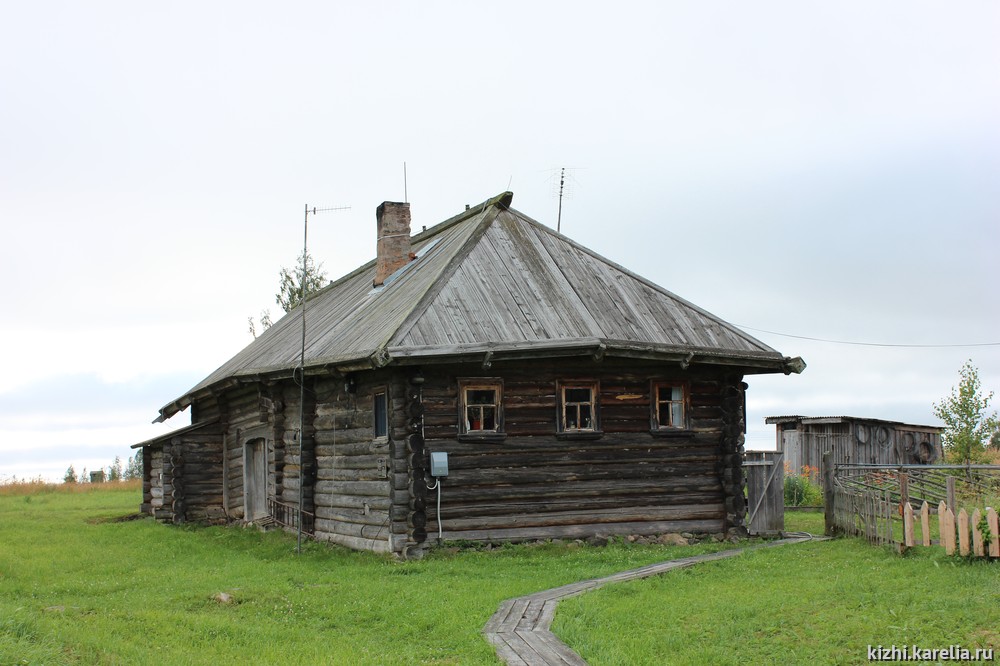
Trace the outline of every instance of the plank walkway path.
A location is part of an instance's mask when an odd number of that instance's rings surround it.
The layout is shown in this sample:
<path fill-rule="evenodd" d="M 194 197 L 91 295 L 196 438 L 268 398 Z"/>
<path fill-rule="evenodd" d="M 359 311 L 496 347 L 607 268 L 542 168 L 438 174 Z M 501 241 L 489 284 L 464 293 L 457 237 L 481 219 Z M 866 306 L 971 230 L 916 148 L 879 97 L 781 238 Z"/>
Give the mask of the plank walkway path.
<path fill-rule="evenodd" d="M 560 641 L 550 630 L 557 604 L 563 599 L 579 595 L 609 584 L 643 578 L 701 563 L 733 557 L 749 550 L 799 543 L 810 540 L 821 540 L 827 537 L 795 536 L 745 548 L 740 548 L 661 562 L 595 579 L 574 583 L 516 598 L 505 600 L 481 632 L 494 647 L 498 656 L 510 666 L 535 666 L 558 665 L 586 666 L 587 662 L 568 646 Z"/>

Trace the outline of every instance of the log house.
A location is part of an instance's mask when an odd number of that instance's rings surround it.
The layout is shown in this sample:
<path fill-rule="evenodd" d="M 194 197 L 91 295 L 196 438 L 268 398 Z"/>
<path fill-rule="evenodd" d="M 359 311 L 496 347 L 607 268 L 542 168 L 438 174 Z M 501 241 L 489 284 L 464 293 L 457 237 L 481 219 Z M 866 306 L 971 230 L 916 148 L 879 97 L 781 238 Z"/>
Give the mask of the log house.
<path fill-rule="evenodd" d="M 743 533 L 745 507 L 742 462 L 747 374 L 802 372 L 803 360 L 784 356 L 731 325 L 514 210 L 509 191 L 411 237 L 409 204 L 385 202 L 377 210 L 378 257 L 311 296 L 307 301 L 305 368 L 300 368 L 302 309 L 290 312 L 198 385 L 160 410 L 159 421 L 190 408 L 191 425 L 143 443 L 144 477 L 142 511 L 168 522 L 271 522 L 298 508 L 299 494 L 314 538 L 355 548 L 417 557 L 439 540 L 505 541 L 674 532 Z M 448 453 L 448 476 L 431 477 L 429 461 L 433 452 Z"/>

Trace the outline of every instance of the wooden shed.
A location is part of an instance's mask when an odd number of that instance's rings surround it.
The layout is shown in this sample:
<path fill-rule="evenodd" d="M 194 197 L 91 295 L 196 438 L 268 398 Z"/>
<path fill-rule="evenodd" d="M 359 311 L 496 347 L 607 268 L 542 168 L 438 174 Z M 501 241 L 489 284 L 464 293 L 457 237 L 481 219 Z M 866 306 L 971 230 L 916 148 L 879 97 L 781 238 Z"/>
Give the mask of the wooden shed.
<path fill-rule="evenodd" d="M 795 416 L 768 416 L 764 422 L 776 425 L 776 450 L 783 452 L 786 467 L 798 475 L 806 465 L 818 469 L 818 480 L 822 479 L 824 451 L 832 451 L 835 464 L 929 464 L 943 458 L 941 438 L 942 428 L 933 426 L 917 425 L 879 419 L 845 416 L 811 417 Z"/>
<path fill-rule="evenodd" d="M 304 529 L 316 538 L 355 548 L 415 556 L 437 540 L 516 540 L 600 535 L 743 531 L 745 509 L 742 459 L 746 374 L 801 372 L 804 362 L 784 356 L 731 325 L 510 208 L 512 194 L 505 193 L 411 237 L 409 204 L 386 202 L 377 209 L 378 257 L 307 299 L 305 365 L 301 369 L 302 311 L 289 313 L 203 381 L 160 410 L 159 421 L 190 407 L 192 425 L 143 444 L 145 467 L 143 510 L 165 520 L 294 522 L 301 492 Z M 447 474 L 431 475 L 431 454 L 447 454 Z"/>

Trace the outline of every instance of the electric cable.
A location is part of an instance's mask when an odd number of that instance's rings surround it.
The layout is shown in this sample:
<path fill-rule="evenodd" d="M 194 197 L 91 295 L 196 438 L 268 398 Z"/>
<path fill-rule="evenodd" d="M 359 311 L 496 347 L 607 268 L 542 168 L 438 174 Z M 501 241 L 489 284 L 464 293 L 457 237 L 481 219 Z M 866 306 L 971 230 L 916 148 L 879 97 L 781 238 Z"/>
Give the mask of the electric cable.
<path fill-rule="evenodd" d="M 738 324 L 734 324 L 739 328 L 757 332 L 804 340 L 834 344 L 891 348 L 948 348 L 981 347 L 1000 346 L 1000 342 L 973 343 L 963 344 L 907 344 L 879 343 L 837 340 L 791 334 L 777 332 Z"/>

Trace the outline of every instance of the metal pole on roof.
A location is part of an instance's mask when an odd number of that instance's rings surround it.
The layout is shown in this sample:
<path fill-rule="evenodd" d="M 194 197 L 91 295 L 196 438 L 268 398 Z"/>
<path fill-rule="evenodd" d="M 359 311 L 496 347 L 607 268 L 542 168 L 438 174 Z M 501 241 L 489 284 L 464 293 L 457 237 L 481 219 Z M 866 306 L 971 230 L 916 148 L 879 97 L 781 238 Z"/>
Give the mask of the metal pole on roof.
<path fill-rule="evenodd" d="M 561 170 L 560 178 L 559 195 L 558 209 L 557 224 L 557 233 L 561 232 L 561 212 L 565 179 L 565 166 Z"/>
<path fill-rule="evenodd" d="M 307 203 L 305 207 L 302 264 L 302 272 L 300 282 L 300 299 L 302 327 L 301 332 L 301 349 L 299 369 L 300 396 L 299 409 L 299 468 L 297 514 L 297 538 L 296 553 L 301 554 L 302 530 L 302 510 L 304 498 L 304 481 L 305 475 L 304 442 L 305 389 L 304 374 L 306 333 L 306 294 L 308 223 L 309 208 Z"/>
<path fill-rule="evenodd" d="M 318 209 L 314 207 L 310 210 L 309 204 L 305 204 L 304 215 L 302 262 L 300 283 L 301 329 L 301 345 L 300 362 L 298 370 L 300 387 L 299 420 L 299 483 L 297 509 L 297 538 L 296 553 L 300 555 L 301 551 L 303 524 L 304 483 L 306 468 L 304 452 L 305 387 L 304 373 L 306 340 L 306 294 L 307 272 L 308 242 L 308 219 L 310 212 L 314 215 L 319 212 L 342 210 L 349 210 L 349 206 Z"/>

